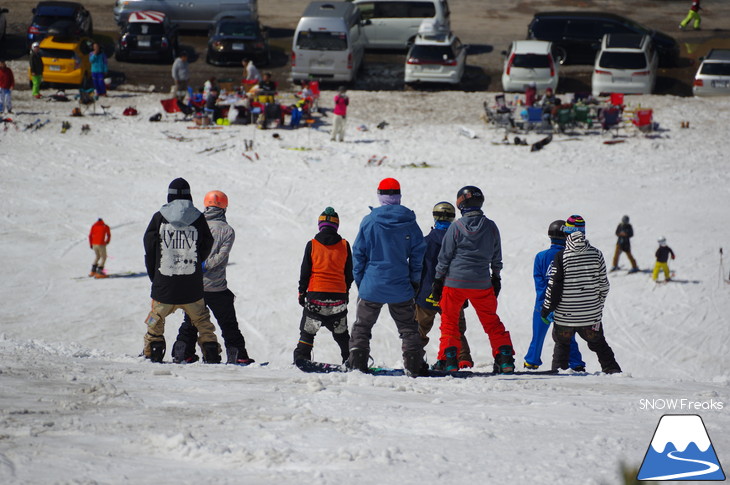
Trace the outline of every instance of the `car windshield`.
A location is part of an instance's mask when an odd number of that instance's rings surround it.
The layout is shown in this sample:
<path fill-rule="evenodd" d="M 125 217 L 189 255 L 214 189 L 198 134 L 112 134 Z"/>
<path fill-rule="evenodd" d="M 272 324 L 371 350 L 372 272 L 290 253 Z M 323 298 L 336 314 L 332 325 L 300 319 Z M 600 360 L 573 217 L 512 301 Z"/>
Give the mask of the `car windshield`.
<path fill-rule="evenodd" d="M 730 63 L 714 62 L 704 62 L 701 69 L 701 74 L 707 75 L 726 76 L 730 76 Z"/>
<path fill-rule="evenodd" d="M 128 32 L 132 34 L 139 35 L 164 35 L 164 28 L 162 24 L 158 23 L 138 23 L 130 23 L 128 28 Z"/>
<path fill-rule="evenodd" d="M 301 31 L 297 37 L 297 47 L 301 49 L 310 50 L 333 51 L 343 51 L 347 49 L 347 35 L 343 32 L 315 32 L 311 31 Z"/>
<path fill-rule="evenodd" d="M 512 62 L 512 67 L 523 68 L 549 68 L 550 64 L 548 56 L 539 54 L 516 54 Z"/>
<path fill-rule="evenodd" d="M 445 46 L 421 45 L 416 44 L 412 48 L 409 57 L 417 59 L 422 62 L 441 62 L 445 60 L 453 60 L 455 56 L 453 50 L 450 45 Z"/>
<path fill-rule="evenodd" d="M 255 23 L 233 22 L 227 22 L 220 25 L 219 32 L 220 35 L 240 37 L 253 39 L 257 37 L 257 27 Z"/>
<path fill-rule="evenodd" d="M 47 26 L 56 21 L 62 19 L 75 19 L 75 14 L 74 9 L 66 7 L 54 6 L 56 7 L 43 7 L 36 10 L 34 22 L 39 25 Z"/>
<path fill-rule="evenodd" d="M 602 53 L 599 63 L 599 67 L 610 69 L 619 69 L 634 70 L 645 69 L 647 66 L 646 56 L 641 52 L 613 52 L 610 51 Z"/>
<path fill-rule="evenodd" d="M 41 56 L 43 57 L 50 58 L 71 59 L 76 57 L 74 50 L 56 49 L 45 48 L 41 50 Z"/>

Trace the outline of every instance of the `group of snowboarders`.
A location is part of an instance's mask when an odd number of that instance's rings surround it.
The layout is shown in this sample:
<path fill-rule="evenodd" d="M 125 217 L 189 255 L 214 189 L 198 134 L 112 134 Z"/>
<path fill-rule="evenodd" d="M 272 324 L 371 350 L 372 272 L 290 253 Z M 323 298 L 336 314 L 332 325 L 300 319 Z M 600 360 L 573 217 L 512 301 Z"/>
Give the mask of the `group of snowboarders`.
<path fill-rule="evenodd" d="M 497 313 L 497 301 L 501 288 L 502 253 L 499 227 L 481 210 L 486 198 L 480 188 L 466 185 L 457 192 L 455 205 L 442 200 L 433 207 L 434 226 L 425 238 L 417 223 L 415 212 L 401 204 L 401 185 L 394 177 L 381 180 L 376 193 L 380 204 L 362 219 L 353 247 L 338 234 L 340 219 L 333 207 L 327 207 L 318 217 L 318 232 L 306 245 L 300 270 L 298 301 L 303 308 L 299 328 L 299 339 L 293 353 L 294 364 L 311 360 L 315 337 L 322 326 L 329 330 L 338 344 L 343 364 L 349 369 L 369 373 L 372 329 L 386 304 L 402 341 L 404 373 L 413 377 L 428 375 L 430 371 L 455 372 L 475 365 L 465 334 L 466 326 L 464 311 L 471 304 L 490 342 L 494 374 L 512 374 L 515 370 L 514 348 L 510 334 Z M 167 349 L 164 334 L 165 318 L 180 308 L 185 315 L 172 351 L 173 363 L 197 362 L 196 343 L 201 350 L 203 363 L 220 363 L 222 353 L 210 315 L 210 310 L 218 321 L 230 364 L 247 365 L 256 361 L 249 357 L 234 309 L 235 296 L 227 287 L 226 268 L 236 234 L 226 220 L 228 197 L 218 189 L 205 194 L 203 214 L 193 206 L 189 182 L 179 177 L 169 184 L 166 203 L 154 214 L 144 234 L 145 264 L 151 283 L 152 306 L 146 318 L 143 357 L 161 363 Z M 604 255 L 586 240 L 586 221 L 579 215 L 572 215 L 566 220 L 554 220 L 547 229 L 551 247 L 536 254 L 533 273 L 536 295 L 533 317 L 533 336 L 523 362 L 528 372 L 540 368 L 543 343 L 551 324 L 554 347 L 551 370 L 586 371 L 575 337 L 578 333 L 596 355 L 604 373 L 622 372 L 603 333 L 602 314 L 609 287 Z M 104 277 L 105 249 L 111 238 L 111 230 L 101 218 L 91 228 L 88 240 L 96 255 L 90 276 Z M 616 231 L 618 237 L 613 270 L 621 252 L 625 252 L 636 270 L 628 241 L 634 234 L 626 215 Z M 437 314 L 441 316 L 438 354 L 432 367 L 427 364 L 424 351 Z M 661 270 L 669 281 L 668 258 L 675 255 L 662 236 L 652 277 L 656 281 Z M 347 319 L 350 288 L 354 282 L 358 292 L 355 321 L 349 330 Z"/>

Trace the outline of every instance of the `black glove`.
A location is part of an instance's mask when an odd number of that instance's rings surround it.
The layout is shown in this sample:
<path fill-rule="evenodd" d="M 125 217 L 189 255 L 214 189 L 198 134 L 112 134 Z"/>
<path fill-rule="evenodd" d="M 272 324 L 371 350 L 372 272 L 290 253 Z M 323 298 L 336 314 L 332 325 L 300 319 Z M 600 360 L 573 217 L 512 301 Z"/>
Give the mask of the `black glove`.
<path fill-rule="evenodd" d="M 300 306 L 304 307 L 305 306 L 306 298 L 306 293 L 299 293 L 298 297 L 298 301 L 300 305 Z"/>
<path fill-rule="evenodd" d="M 444 284 L 444 278 L 438 278 L 433 280 L 431 296 L 433 300 L 437 302 L 441 300 Z"/>
<path fill-rule="evenodd" d="M 494 292 L 496 298 L 499 294 L 501 289 L 501 279 L 499 275 L 492 275 L 491 278 L 491 282 Z"/>
<path fill-rule="evenodd" d="M 420 283 L 418 282 L 411 281 L 411 285 L 414 291 L 414 296 L 419 293 L 418 292 L 420 287 Z"/>
<path fill-rule="evenodd" d="M 551 312 L 548 308 L 542 307 L 540 312 L 541 316 L 541 318 L 545 319 Z"/>

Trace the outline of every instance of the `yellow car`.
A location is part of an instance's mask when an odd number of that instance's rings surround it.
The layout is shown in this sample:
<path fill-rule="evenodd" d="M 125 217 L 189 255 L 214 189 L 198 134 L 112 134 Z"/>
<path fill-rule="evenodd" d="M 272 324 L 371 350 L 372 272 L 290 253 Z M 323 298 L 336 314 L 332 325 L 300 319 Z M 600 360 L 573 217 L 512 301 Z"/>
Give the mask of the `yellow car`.
<path fill-rule="evenodd" d="M 91 68 L 89 60 L 89 54 L 92 49 L 93 41 L 89 38 L 82 37 L 78 38 L 52 36 L 44 38 L 40 43 L 40 49 L 44 67 L 43 74 L 43 82 L 76 85 L 82 87 L 91 86 Z"/>

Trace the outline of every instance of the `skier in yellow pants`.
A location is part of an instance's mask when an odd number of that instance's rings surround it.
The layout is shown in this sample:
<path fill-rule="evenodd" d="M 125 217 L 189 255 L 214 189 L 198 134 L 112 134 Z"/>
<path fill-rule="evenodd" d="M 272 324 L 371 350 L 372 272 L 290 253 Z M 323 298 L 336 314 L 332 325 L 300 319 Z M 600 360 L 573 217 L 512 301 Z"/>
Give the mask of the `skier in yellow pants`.
<path fill-rule="evenodd" d="M 653 268 L 652 278 L 656 283 L 660 270 L 663 271 L 665 277 L 665 281 L 671 281 L 669 266 L 668 268 L 668 260 L 671 255 L 671 259 L 675 259 L 675 255 L 670 247 L 666 243 L 666 239 L 662 236 L 658 241 L 660 246 L 655 253 L 656 259 L 655 267 Z"/>
<path fill-rule="evenodd" d="M 680 30 L 685 30 L 691 21 L 693 23 L 693 30 L 700 30 L 701 18 L 699 12 L 700 8 L 700 0 L 692 0 L 692 4 L 688 13 L 686 17 L 679 25 Z"/>

